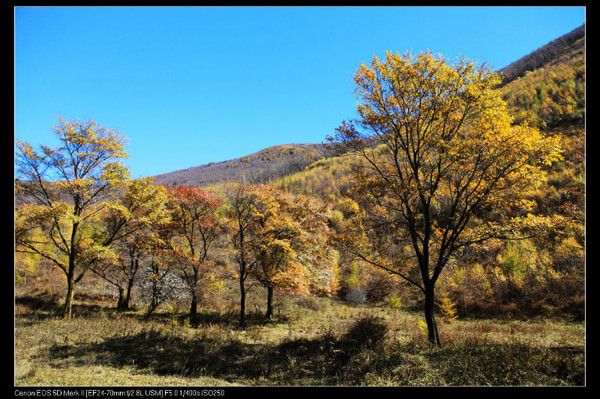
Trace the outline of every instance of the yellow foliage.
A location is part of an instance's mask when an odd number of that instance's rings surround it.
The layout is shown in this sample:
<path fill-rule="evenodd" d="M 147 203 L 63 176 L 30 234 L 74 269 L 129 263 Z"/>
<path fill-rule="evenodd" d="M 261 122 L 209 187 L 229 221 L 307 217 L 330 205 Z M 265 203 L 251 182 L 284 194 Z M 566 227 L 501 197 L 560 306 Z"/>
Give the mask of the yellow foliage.
<path fill-rule="evenodd" d="M 443 314 L 448 320 L 452 320 L 458 318 L 458 312 L 456 308 L 456 303 L 450 297 L 447 292 L 442 292 L 440 300 L 439 307 Z"/>
<path fill-rule="evenodd" d="M 401 308 L 402 304 L 400 297 L 396 296 L 398 295 L 391 294 L 386 297 L 386 301 L 389 307 L 393 309 L 397 309 Z"/>

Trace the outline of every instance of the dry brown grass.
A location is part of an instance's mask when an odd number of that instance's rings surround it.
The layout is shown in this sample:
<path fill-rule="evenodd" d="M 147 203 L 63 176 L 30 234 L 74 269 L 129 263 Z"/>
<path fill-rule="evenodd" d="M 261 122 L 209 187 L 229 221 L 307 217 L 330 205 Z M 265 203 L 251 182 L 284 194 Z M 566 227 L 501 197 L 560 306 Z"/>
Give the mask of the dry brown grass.
<path fill-rule="evenodd" d="M 231 384 L 254 385 L 477 385 L 577 385 L 583 383 L 584 323 L 552 319 L 537 319 L 529 321 L 491 320 L 470 320 L 438 321 L 443 345 L 440 349 L 428 347 L 420 322 L 422 314 L 381 307 L 349 306 L 331 299 L 317 299 L 317 304 L 294 298 L 279 299 L 280 315 L 272 323 L 261 322 L 261 315 L 250 315 L 251 324 L 245 331 L 235 328 L 235 314 L 221 314 L 205 311 L 197 328 L 191 328 L 184 315 L 160 314 L 146 321 L 139 312 L 117 312 L 109 307 L 90 303 L 77 303 L 74 320 L 66 321 L 52 315 L 52 305 L 40 299 L 19 300 L 16 309 L 16 385 L 224 385 Z"/>

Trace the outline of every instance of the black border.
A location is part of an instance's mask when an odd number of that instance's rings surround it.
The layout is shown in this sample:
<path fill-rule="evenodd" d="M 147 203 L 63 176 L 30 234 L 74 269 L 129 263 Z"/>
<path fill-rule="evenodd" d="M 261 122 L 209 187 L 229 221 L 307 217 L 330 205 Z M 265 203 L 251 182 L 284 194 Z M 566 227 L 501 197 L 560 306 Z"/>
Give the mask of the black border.
<path fill-rule="evenodd" d="M 586 6 L 586 47 L 589 41 L 591 31 L 589 22 L 592 0 L 548 0 L 544 1 L 522 0 L 489 0 L 484 2 L 449 0 L 407 0 L 391 3 L 379 0 L 372 0 L 365 4 L 353 4 L 347 1 L 313 1 L 280 3 L 258 0 L 247 2 L 237 0 L 220 3 L 214 1 L 168 0 L 0 0 L 1 13 L 0 28 L 2 32 L 2 60 L 3 68 L 1 88 L 2 92 L 1 108 L 6 114 L 2 121 L 4 129 L 1 161 L 2 187 L 8 187 L 9 194 L 2 195 L 3 209 L 13 209 L 13 219 L 1 224 L 5 233 L 1 241 L 4 247 L 2 253 L 12 253 L 11 264 L 4 263 L 1 295 L 4 309 L 10 309 L 3 318 L 2 362 L 3 366 L 1 391 L 8 397 L 29 397 L 37 391 L 61 390 L 60 396 L 46 395 L 36 397 L 66 397 L 66 391 L 82 393 L 85 389 L 100 389 L 124 392 L 133 387 L 14 387 L 14 380 L 14 182 L 14 7 L 21 6 L 240 6 L 436 6 Z M 323 397 L 347 397 L 400 398 L 425 397 L 492 398 L 523 397 L 537 398 L 550 396 L 567 397 L 591 395 L 596 389 L 597 384 L 592 375 L 592 365 L 595 359 L 591 354 L 594 345 L 592 339 L 592 315 L 595 307 L 592 303 L 592 290 L 595 263 L 590 260 L 587 248 L 589 244 L 589 233 L 594 231 L 595 224 L 590 224 L 590 203 L 588 178 L 593 156 L 587 157 L 587 151 L 594 151 L 596 147 L 590 146 L 590 136 L 597 134 L 590 127 L 590 118 L 586 118 L 586 323 L 586 387 L 580 387 L 319 387 L 199 387 L 195 389 L 223 389 L 225 398 L 300 397 L 314 396 Z M 595 94 L 590 85 L 594 78 L 590 72 L 590 59 L 594 51 L 586 51 L 586 115 L 594 115 L 588 110 Z M 171 387 L 135 387 L 140 390 L 159 390 Z M 173 387 L 181 389 L 194 389 L 193 387 Z M 13 141 L 9 143 L 9 136 Z"/>

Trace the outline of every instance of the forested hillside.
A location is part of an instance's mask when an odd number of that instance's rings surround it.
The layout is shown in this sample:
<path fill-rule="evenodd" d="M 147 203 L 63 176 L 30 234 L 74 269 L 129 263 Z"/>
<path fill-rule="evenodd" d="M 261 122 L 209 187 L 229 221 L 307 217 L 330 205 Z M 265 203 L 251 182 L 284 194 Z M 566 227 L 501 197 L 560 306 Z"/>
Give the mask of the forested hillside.
<path fill-rule="evenodd" d="M 523 75 L 528 71 L 532 71 L 545 66 L 545 65 L 555 63 L 562 59 L 568 59 L 572 57 L 571 52 L 583 46 L 579 42 L 585 40 L 585 25 L 583 25 L 558 38 L 516 61 L 501 69 L 500 72 L 503 76 L 503 83 L 507 83 Z"/>
<path fill-rule="evenodd" d="M 505 99 L 509 104 L 516 123 L 526 122 L 537 127 L 546 129 L 560 126 L 565 129 L 570 125 L 582 124 L 585 116 L 585 50 L 585 24 L 545 45 L 500 70 Z M 249 182 L 267 182 L 299 172 L 315 161 L 328 155 L 323 144 L 285 144 L 271 147 L 238 159 L 212 163 L 167 173 L 156 176 L 157 183 L 169 186 L 176 185 L 204 186 L 221 181 L 232 181 L 244 179 Z"/>

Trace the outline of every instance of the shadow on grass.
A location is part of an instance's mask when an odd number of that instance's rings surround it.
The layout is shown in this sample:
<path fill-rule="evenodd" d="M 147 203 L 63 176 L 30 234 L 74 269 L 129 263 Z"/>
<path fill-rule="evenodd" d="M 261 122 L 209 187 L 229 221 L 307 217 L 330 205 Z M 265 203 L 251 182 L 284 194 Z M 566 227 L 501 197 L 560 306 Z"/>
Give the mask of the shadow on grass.
<path fill-rule="evenodd" d="M 117 368 L 131 366 L 159 375 L 171 375 L 187 377 L 208 376 L 242 384 L 275 385 L 477 385 L 582 385 L 584 381 L 583 349 L 574 347 L 560 348 L 539 348 L 515 343 L 503 344 L 484 342 L 449 344 L 440 348 L 433 348 L 420 344 L 397 344 L 385 339 L 387 327 L 379 319 L 368 317 L 356 321 L 346 333 L 338 337 L 328 333 L 313 339 L 295 339 L 276 344 L 258 344 L 243 342 L 224 333 L 216 337 L 199 334 L 194 337 L 182 337 L 173 333 L 147 331 L 134 335 L 109 337 L 102 342 L 80 345 L 53 345 L 47 355 L 52 367 L 103 365 Z"/>
<path fill-rule="evenodd" d="M 39 321 L 60 316 L 62 311 L 62 307 L 56 297 L 50 295 L 45 294 L 41 295 L 31 296 L 28 295 L 15 297 L 15 306 L 21 308 L 18 310 L 14 310 L 17 315 L 17 319 L 20 325 L 31 325 Z"/>
<path fill-rule="evenodd" d="M 176 335 L 154 331 L 148 331 L 129 336 L 111 337 L 100 343 L 77 346 L 57 345 L 51 347 L 48 355 L 53 367 L 63 367 L 67 363 L 78 365 L 101 364 L 113 367 L 134 366 L 161 375 L 174 375 L 190 377 L 209 376 L 233 382 L 242 382 L 250 384 L 323 384 L 358 383 L 373 366 L 370 361 L 357 360 L 356 356 L 365 352 L 382 354 L 385 328 L 371 328 L 379 325 L 368 320 L 358 324 L 340 339 L 328 334 L 316 339 L 301 339 L 286 341 L 279 345 L 249 344 L 226 336 L 217 338 L 201 336 L 186 339 Z"/>
<path fill-rule="evenodd" d="M 55 296 L 47 295 L 38 295 L 36 296 L 23 296 L 15 297 L 15 305 L 24 307 L 25 311 L 19 313 L 19 318 L 41 320 L 39 319 L 57 318 L 61 317 L 63 312 L 64 306 L 60 299 Z M 74 318 L 83 317 L 95 317 L 102 313 L 117 313 L 118 311 L 112 308 L 95 304 L 72 304 L 72 314 Z"/>
<path fill-rule="evenodd" d="M 189 313 L 176 313 L 170 312 L 160 313 L 153 313 L 149 316 L 133 311 L 125 311 L 114 309 L 110 309 L 107 311 L 112 312 L 122 318 L 131 318 L 143 322 L 151 321 L 166 324 L 170 324 L 175 320 L 179 326 L 187 325 L 194 328 L 200 328 L 207 325 L 216 325 L 230 329 L 244 329 L 250 327 L 281 323 L 287 321 L 287 317 L 281 316 L 270 320 L 266 320 L 263 313 L 246 313 L 246 328 L 239 327 L 239 313 L 235 312 L 199 311 L 195 318 L 191 319 Z"/>
<path fill-rule="evenodd" d="M 15 297 L 15 304 L 23 306 L 30 310 L 53 311 L 57 310 L 60 306 L 56 298 L 52 296 L 48 295 L 39 295 L 35 296 L 23 296 Z"/>
<path fill-rule="evenodd" d="M 212 325 L 218 325 L 230 328 L 236 328 L 239 324 L 239 313 L 235 312 L 226 312 L 204 311 L 198 313 L 195 319 L 192 323 L 193 326 Z M 275 317 L 271 320 L 266 320 L 264 314 L 260 312 L 251 312 L 246 314 L 246 326 L 249 327 L 284 322 L 288 320 L 288 317 L 281 315 Z M 182 316 L 187 319 L 187 315 Z"/>
<path fill-rule="evenodd" d="M 74 319 L 96 317 L 100 314 L 105 314 L 122 318 L 129 318 L 141 321 L 152 321 L 162 323 L 170 323 L 175 319 L 181 326 L 190 321 L 188 313 L 156 312 L 149 316 L 134 309 L 128 310 L 120 310 L 115 307 L 83 303 L 85 304 L 73 304 L 72 313 Z M 26 322 L 51 318 L 61 318 L 63 310 L 63 305 L 58 297 L 44 294 L 40 295 L 15 297 L 15 304 L 24 307 L 25 311 L 19 313 L 19 318 Z M 199 312 L 194 320 L 189 323 L 192 327 L 200 327 L 204 325 L 218 325 L 232 329 L 238 329 L 239 312 L 219 312 L 206 310 Z M 246 326 L 249 327 L 284 322 L 288 320 L 286 316 L 281 315 L 271 320 L 265 320 L 263 313 L 257 312 L 246 313 Z"/>
<path fill-rule="evenodd" d="M 355 385 L 359 384 L 420 385 L 582 385 L 584 381 L 584 355 L 582 347 L 540 348 L 517 343 L 500 344 L 483 341 L 448 343 L 441 348 L 431 348 L 417 343 L 401 345 L 385 339 L 387 326 L 379 319 L 370 316 L 358 320 L 345 334 L 338 337 L 328 333 L 313 339 L 305 338 L 285 341 L 280 344 L 253 344 L 243 342 L 227 334 L 227 330 L 237 327 L 238 313 L 200 312 L 197 317 L 198 334 L 193 337 L 181 337 L 175 329 L 172 333 L 151 330 L 132 335 L 109 337 L 100 342 L 70 345 L 53 345 L 47 353 L 40 354 L 51 366 L 60 368 L 69 365 L 105 365 L 113 367 L 134 367 L 160 375 L 170 375 L 190 377 L 209 376 L 237 383 L 271 385 Z M 18 296 L 15 303 L 24 308 L 17 317 L 21 323 L 35 323 L 41 319 L 58 316 L 63 307 L 54 296 Z M 143 314 L 90 304 L 76 304 L 73 310 L 75 318 L 97 317 L 100 312 L 123 318 L 146 319 Z M 182 325 L 189 319 L 186 314 L 159 313 L 151 315 L 151 321 L 172 323 L 175 318 Z M 247 314 L 248 327 L 283 321 L 265 322 L 262 313 Z M 207 325 L 227 326 L 223 333 L 208 337 L 202 328 Z"/>

